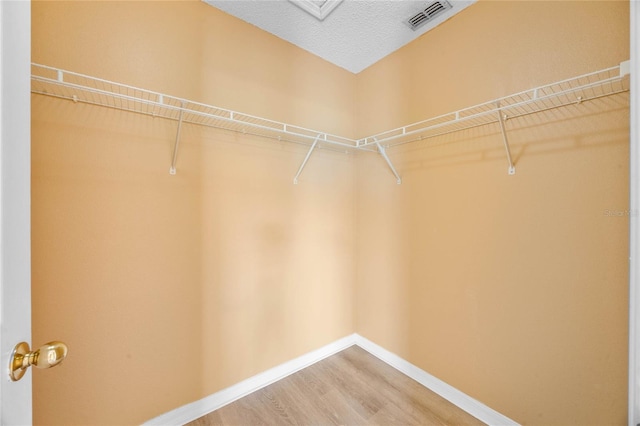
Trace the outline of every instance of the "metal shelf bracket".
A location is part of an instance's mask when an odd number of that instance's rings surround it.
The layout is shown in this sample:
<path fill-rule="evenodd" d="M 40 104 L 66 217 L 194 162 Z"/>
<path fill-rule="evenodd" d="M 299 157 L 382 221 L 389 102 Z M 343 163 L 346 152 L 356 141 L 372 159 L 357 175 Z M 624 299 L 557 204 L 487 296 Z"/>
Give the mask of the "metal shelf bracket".
<path fill-rule="evenodd" d="M 373 139 L 378 148 L 378 150 L 380 154 L 385 160 L 387 164 L 396 178 L 396 182 L 399 186 L 402 182 L 401 178 L 394 167 L 386 153 L 386 149 L 379 143 L 375 137 Z"/>
<path fill-rule="evenodd" d="M 298 183 L 298 179 L 307 163 L 312 153 L 316 147 L 318 142 L 322 135 L 323 134 L 318 134 L 315 139 L 304 159 L 300 167 L 299 168 L 297 173 L 294 178 L 293 182 L 296 186 Z M 326 140 L 326 136 L 325 134 L 325 138 Z"/>
<path fill-rule="evenodd" d="M 504 122 L 507 118 L 506 114 L 503 118 L 502 111 L 500 108 L 500 103 L 499 101 L 496 103 L 497 107 L 498 120 L 499 122 L 501 131 L 508 162 L 509 163 L 508 174 L 513 176 L 515 173 L 515 166 L 513 162 L 508 141 L 505 127 Z"/>
<path fill-rule="evenodd" d="M 177 156 L 179 145 L 181 130 L 183 120 L 184 108 L 184 102 L 182 102 L 180 111 L 177 130 L 176 139 L 174 146 L 173 154 L 170 169 L 170 174 L 175 176 L 176 172 L 176 166 Z"/>

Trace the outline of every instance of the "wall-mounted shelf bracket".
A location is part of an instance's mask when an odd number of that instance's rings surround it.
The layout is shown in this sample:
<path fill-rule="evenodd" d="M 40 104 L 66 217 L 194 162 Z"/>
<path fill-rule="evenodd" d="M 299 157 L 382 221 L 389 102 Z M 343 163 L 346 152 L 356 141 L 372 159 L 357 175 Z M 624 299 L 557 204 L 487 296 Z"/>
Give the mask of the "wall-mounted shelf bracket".
<path fill-rule="evenodd" d="M 293 183 L 297 185 L 298 183 L 298 179 L 307 163 L 312 153 L 316 147 L 318 142 L 323 135 L 322 134 L 318 134 L 315 139 L 309 150 L 302 163 L 298 170 L 298 171 L 294 178 Z M 325 134 L 325 138 L 326 140 L 326 136 Z"/>
<path fill-rule="evenodd" d="M 515 166 L 513 162 L 507 137 L 504 121 L 507 117 L 506 114 L 503 118 L 503 113 L 500 107 L 500 103 L 499 101 L 496 103 L 497 107 L 498 120 L 499 122 L 501 131 L 508 162 L 509 163 L 508 174 L 513 176 L 515 173 Z"/>
<path fill-rule="evenodd" d="M 176 175 L 176 164 L 180 138 L 182 122 L 183 122 L 184 106 L 184 102 L 182 102 L 180 111 L 177 130 L 176 139 L 174 146 L 173 154 L 172 159 L 170 170 L 171 175 Z"/>
<path fill-rule="evenodd" d="M 378 148 L 378 151 L 380 154 L 385 160 L 387 164 L 396 178 L 396 181 L 399 186 L 402 182 L 401 178 L 394 167 L 386 153 L 386 149 L 379 143 L 375 137 L 373 138 L 374 142 Z"/>

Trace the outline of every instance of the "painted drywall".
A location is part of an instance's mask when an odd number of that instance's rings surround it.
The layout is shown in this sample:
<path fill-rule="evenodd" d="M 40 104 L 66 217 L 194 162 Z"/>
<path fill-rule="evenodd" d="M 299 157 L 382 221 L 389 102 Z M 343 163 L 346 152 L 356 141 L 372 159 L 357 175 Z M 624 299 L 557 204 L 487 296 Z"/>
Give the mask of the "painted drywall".
<path fill-rule="evenodd" d="M 358 269 L 355 331 L 520 423 L 530 425 L 626 425 L 627 387 L 628 250 L 628 95 L 620 95 L 506 122 L 517 171 L 515 176 L 507 175 L 507 162 L 498 126 L 474 129 L 387 151 L 404 180 L 400 187 L 379 157 L 358 157 Z M 516 92 L 618 64 L 629 57 L 628 2 L 480 2 L 358 75 L 358 133 L 366 135 L 442 114 Z"/>
<path fill-rule="evenodd" d="M 168 174 L 177 122 L 36 95 L 32 99 L 33 343 L 38 344 L 57 338 L 70 346 L 68 359 L 53 371 L 34 371 L 34 424 L 138 424 L 333 341 L 353 332 L 352 294 L 355 278 L 354 169 L 352 156 L 319 150 L 310 160 L 297 186 L 291 182 L 308 148 L 183 124 L 176 176 Z M 33 61 L 153 90 L 344 135 L 353 134 L 354 94 L 355 76 L 200 2 L 33 2 Z"/>
<path fill-rule="evenodd" d="M 314 154 L 298 187 L 290 184 L 306 149 L 188 126 L 183 129 L 177 176 L 167 174 L 176 123 L 34 95 L 32 135 L 33 317 L 33 344 L 56 338 L 70 343 L 70 358 L 54 371 L 34 371 L 34 421 L 38 424 L 136 424 L 211 393 L 355 331 L 523 424 L 623 424 L 626 415 L 627 247 L 628 106 L 623 95 L 507 122 L 518 174 L 508 177 L 498 128 L 479 129 L 389 152 L 405 181 L 399 187 L 377 155 L 353 157 L 329 152 Z M 628 57 L 628 4 L 624 2 L 481 2 L 362 73 L 354 76 L 199 2 L 103 3 L 34 2 L 33 7 L 33 61 L 348 136 L 362 136 L 550 82 L 617 64 Z"/>

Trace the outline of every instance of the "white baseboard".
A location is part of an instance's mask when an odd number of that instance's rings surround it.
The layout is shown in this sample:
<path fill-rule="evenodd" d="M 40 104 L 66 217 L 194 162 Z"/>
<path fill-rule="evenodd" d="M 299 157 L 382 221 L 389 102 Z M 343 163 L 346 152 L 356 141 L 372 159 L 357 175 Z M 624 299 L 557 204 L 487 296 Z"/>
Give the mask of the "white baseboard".
<path fill-rule="evenodd" d="M 230 387 L 199 400 L 173 410 L 148 421 L 143 425 L 182 425 L 203 416 L 264 387 L 355 344 L 418 382 L 480 420 L 492 426 L 519 426 L 519 424 L 424 371 L 396 355 L 357 334 L 353 334 L 309 353 L 259 374 Z"/>
<path fill-rule="evenodd" d="M 518 423 L 494 410 L 414 365 L 365 338 L 357 334 L 354 334 L 356 344 L 381 360 L 400 371 L 468 413 L 491 426 L 519 426 Z"/>
<path fill-rule="evenodd" d="M 247 379 L 230 387 L 217 392 L 202 399 L 178 408 L 145 422 L 144 425 L 183 425 L 220 408 L 281 379 L 355 344 L 355 335 L 351 335 L 329 344 L 321 348 L 306 354 Z"/>

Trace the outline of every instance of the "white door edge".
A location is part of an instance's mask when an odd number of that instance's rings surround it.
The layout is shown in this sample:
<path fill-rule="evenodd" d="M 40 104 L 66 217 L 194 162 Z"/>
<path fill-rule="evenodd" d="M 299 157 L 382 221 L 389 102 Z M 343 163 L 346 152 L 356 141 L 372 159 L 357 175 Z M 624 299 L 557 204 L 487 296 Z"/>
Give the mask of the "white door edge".
<path fill-rule="evenodd" d="M 8 375 L 9 356 L 14 346 L 21 341 L 31 344 L 30 249 L 30 118 L 31 4 L 27 1 L 0 1 L 0 425 L 23 425 L 32 423 L 31 376 L 29 371 L 20 382 L 11 382 Z"/>

